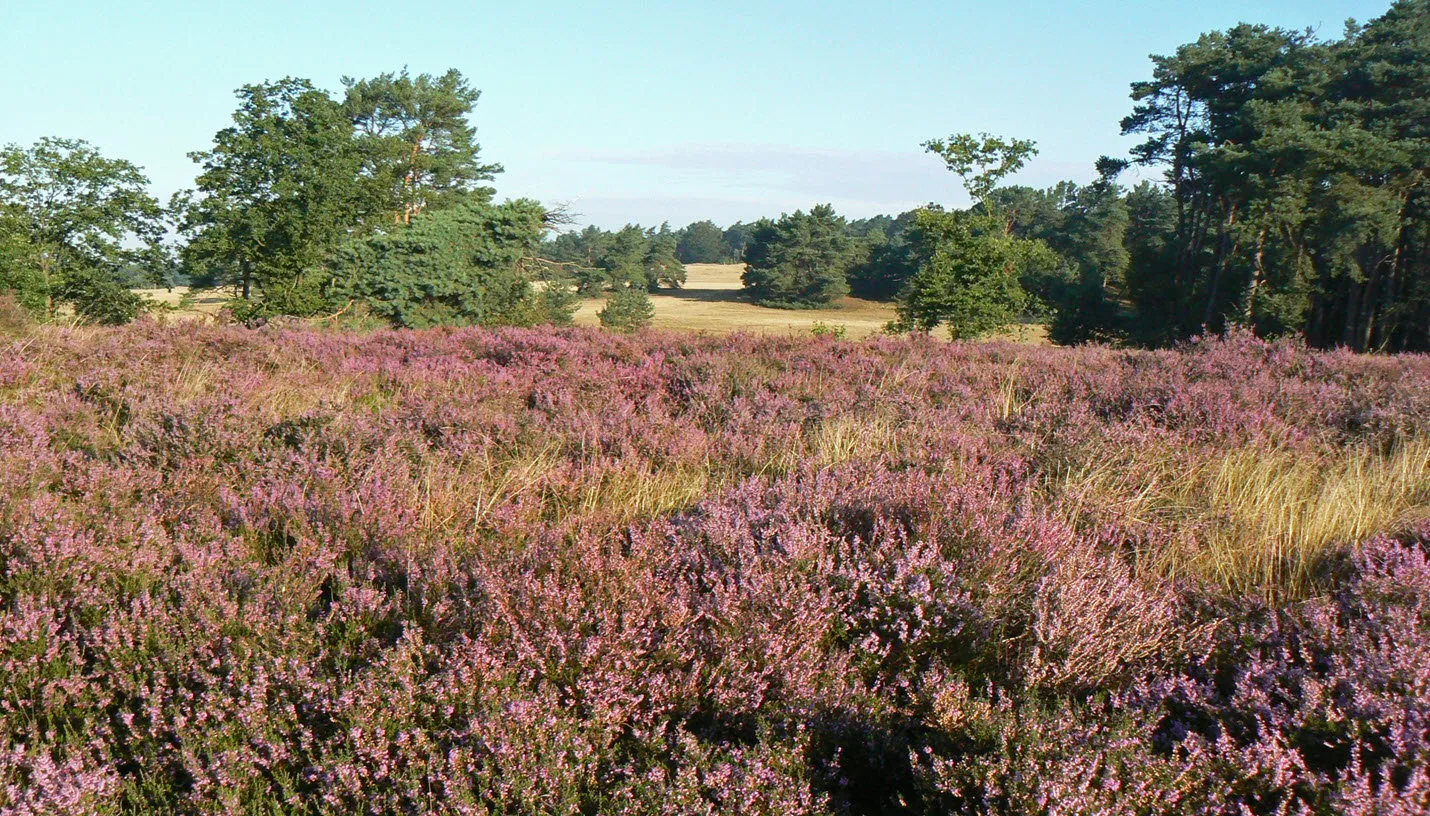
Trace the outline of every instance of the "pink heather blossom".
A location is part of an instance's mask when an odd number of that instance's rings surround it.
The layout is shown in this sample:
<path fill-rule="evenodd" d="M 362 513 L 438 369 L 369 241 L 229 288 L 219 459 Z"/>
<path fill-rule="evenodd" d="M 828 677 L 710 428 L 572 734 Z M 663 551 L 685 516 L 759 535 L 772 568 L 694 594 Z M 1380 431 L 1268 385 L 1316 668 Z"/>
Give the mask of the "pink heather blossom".
<path fill-rule="evenodd" d="M 0 814 L 222 813 L 391 814 L 1406 814 L 1430 812 L 1430 518 L 1408 517 L 1372 540 L 1333 542 L 1309 591 L 1274 598 L 1159 569 L 1145 554 L 1198 545 L 1203 529 L 1127 510 L 1126 497 L 1058 482 L 1078 463 L 1113 461 L 1127 485 L 1243 450 L 1318 458 L 1352 450 L 1386 451 L 1430 433 L 1430 357 L 1327 354 L 1239 335 L 1164 352 L 956 345 L 887 337 L 855 342 L 536 329 L 347 333 L 143 323 L 117 330 L 45 330 L 39 341 L 0 346 Z"/>

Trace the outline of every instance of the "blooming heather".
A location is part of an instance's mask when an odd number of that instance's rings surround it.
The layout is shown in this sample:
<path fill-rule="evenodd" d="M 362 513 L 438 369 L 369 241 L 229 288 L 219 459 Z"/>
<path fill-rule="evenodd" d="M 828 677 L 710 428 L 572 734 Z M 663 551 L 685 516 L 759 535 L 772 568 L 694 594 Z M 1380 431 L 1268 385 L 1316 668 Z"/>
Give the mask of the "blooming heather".
<path fill-rule="evenodd" d="M 696 814 L 1414 814 L 1430 808 L 1430 357 L 1329 354 L 1237 336 L 1158 353 L 943 344 L 923 339 L 811 340 L 535 329 L 346 333 L 143 323 L 115 330 L 44 330 L 0 343 L 0 812 L 19 814 L 217 813 Z M 1273 497 L 1249 512 L 1251 483 Z"/>

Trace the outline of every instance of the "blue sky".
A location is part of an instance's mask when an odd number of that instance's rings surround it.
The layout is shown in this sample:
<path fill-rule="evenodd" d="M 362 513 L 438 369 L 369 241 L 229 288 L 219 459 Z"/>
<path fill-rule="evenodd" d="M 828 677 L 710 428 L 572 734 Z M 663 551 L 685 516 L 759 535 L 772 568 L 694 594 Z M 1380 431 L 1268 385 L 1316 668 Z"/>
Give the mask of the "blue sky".
<path fill-rule="evenodd" d="M 1129 111 L 1128 84 L 1150 75 L 1149 54 L 1170 52 L 1199 34 L 1247 20 L 1339 35 L 1347 17 L 1365 20 L 1385 13 L 1389 0 L 1135 2 L 1116 0 L 1071 3 L 1036 0 L 912 2 L 625 2 L 315 2 L 168 0 L 3 2 L 0 12 L 0 143 L 28 143 L 46 134 L 84 139 L 146 168 L 161 199 L 191 183 L 195 168 L 184 154 L 206 147 L 234 110 L 234 87 L 293 74 L 337 90 L 343 75 L 369 76 L 406 66 L 415 73 L 460 69 L 483 94 L 474 117 L 484 157 L 507 168 L 496 182 L 500 197 L 527 196 L 567 205 L 586 222 L 604 226 L 713 219 L 723 224 L 827 202 L 851 217 L 899 211 L 933 200 L 956 204 L 963 198 L 955 179 L 917 145 L 928 138 L 978 130 L 1037 140 L 1042 153 L 1016 181 L 1043 186 L 1063 178 L 1088 179 L 1096 157 L 1126 150 L 1117 122 Z"/>

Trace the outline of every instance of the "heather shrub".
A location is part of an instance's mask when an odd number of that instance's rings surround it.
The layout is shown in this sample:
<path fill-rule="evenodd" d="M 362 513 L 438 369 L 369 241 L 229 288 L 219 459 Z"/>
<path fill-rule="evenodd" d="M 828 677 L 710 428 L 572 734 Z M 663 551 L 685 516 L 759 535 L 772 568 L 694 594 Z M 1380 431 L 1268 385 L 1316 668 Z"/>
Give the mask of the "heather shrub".
<path fill-rule="evenodd" d="M 517 328 L 350 332 L 272 323 L 260 329 L 140 322 L 121 328 L 39 327 L 0 346 L 0 810 L 19 813 L 985 813 L 1412 814 L 1430 808 L 1430 523 L 1422 475 L 1430 421 L 1430 359 L 1415 356 L 1362 358 L 1234 337 L 1156 353 L 953 344 L 886 336 L 862 342 Z"/>

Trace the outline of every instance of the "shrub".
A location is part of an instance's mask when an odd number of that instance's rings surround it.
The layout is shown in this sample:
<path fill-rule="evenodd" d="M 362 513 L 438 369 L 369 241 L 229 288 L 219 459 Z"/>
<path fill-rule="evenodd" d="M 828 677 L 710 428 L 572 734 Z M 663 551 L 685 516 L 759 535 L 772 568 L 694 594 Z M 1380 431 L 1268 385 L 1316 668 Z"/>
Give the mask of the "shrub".
<path fill-rule="evenodd" d="M 76 317 L 85 322 L 106 325 L 120 325 L 131 322 L 145 310 L 143 299 L 113 275 L 101 270 L 76 269 L 67 271 L 60 279 L 54 291 L 54 300 L 73 305 Z"/>
<path fill-rule="evenodd" d="M 654 316 L 654 307 L 648 294 L 639 286 L 626 286 L 618 289 L 608 299 L 603 309 L 597 312 L 601 325 L 607 328 L 623 332 L 632 332 L 649 325 Z"/>
<path fill-rule="evenodd" d="M 344 333 L 291 324 L 280 331 L 143 321 L 119 329 L 56 331 L 0 346 L 0 811 L 22 813 L 421 813 L 1084 814 L 1420 814 L 1430 805 L 1430 495 L 1430 357 L 1324 354 L 1238 335 L 1157 353 L 881 338 L 860 342 L 517 328 Z"/>

